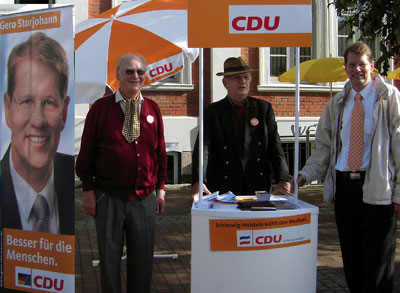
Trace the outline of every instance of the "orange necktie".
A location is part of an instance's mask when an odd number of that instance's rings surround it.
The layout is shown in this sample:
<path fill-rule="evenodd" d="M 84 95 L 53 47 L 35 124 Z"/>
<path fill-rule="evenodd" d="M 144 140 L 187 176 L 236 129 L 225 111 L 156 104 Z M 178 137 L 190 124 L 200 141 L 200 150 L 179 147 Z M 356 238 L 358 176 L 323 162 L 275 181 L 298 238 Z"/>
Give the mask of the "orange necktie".
<path fill-rule="evenodd" d="M 362 102 L 362 98 L 361 94 L 357 93 L 354 98 L 355 102 L 352 114 L 351 126 L 350 137 L 350 142 L 348 158 L 348 166 L 351 171 L 355 172 L 360 169 L 362 164 L 362 160 L 364 137 L 364 112 Z"/>

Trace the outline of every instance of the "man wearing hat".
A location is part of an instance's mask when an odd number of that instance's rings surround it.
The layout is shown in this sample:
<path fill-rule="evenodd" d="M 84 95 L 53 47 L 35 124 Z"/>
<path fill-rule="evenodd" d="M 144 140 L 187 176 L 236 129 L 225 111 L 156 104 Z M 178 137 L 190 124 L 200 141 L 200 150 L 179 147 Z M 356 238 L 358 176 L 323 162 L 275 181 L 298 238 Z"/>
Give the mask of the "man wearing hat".
<path fill-rule="evenodd" d="M 290 194 L 290 178 L 286 161 L 281 145 L 272 105 L 266 101 L 248 96 L 251 79 L 251 72 L 257 70 L 250 68 L 241 57 L 230 57 L 224 63 L 224 71 L 216 74 L 223 77 L 222 83 L 227 90 L 227 97 L 206 107 L 204 113 L 204 180 L 203 189 L 206 194 L 217 191 L 221 194 L 231 190 L 235 195 L 252 195 L 259 190 L 271 191 L 271 173 L 273 169 L 274 178 L 277 185 L 273 193 L 278 194 Z M 192 200 L 198 197 L 198 191 L 199 187 L 198 176 L 199 169 L 198 158 L 199 147 L 197 138 L 192 157 Z"/>

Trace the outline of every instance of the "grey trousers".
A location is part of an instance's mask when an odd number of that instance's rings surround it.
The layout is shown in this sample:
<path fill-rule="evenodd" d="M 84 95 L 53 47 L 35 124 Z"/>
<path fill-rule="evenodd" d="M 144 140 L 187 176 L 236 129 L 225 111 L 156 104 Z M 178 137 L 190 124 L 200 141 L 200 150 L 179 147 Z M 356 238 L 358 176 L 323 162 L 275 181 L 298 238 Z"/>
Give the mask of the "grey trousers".
<path fill-rule="evenodd" d="M 130 202 L 121 200 L 111 196 L 99 190 L 96 190 L 96 218 L 95 216 L 100 263 L 100 269 L 101 287 L 103 293 L 117 293 L 121 292 L 121 258 L 125 238 L 127 250 L 127 292 L 151 292 L 151 283 L 155 232 L 156 210 L 156 196 L 155 191 L 143 200 L 135 196 L 134 200 Z"/>

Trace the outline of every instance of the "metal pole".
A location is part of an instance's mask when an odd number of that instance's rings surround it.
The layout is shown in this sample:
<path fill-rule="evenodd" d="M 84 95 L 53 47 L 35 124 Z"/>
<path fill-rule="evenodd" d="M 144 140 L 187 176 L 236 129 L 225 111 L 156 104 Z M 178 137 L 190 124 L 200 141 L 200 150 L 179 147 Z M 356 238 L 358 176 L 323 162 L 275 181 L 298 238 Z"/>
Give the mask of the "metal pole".
<path fill-rule="evenodd" d="M 203 57 L 203 48 L 200 48 L 199 53 L 199 181 L 198 179 L 199 185 L 199 201 L 202 201 L 203 197 L 203 167 L 204 169 L 203 162 L 203 106 L 204 94 L 203 92 L 204 88 L 203 83 L 204 85 L 204 78 L 203 74 L 204 70 Z"/>
<path fill-rule="evenodd" d="M 299 165 L 299 126 L 300 104 L 300 91 L 299 87 L 300 81 L 300 48 L 296 46 L 296 83 L 295 106 L 295 151 L 294 174 L 295 181 L 294 187 L 295 185 L 294 192 L 295 202 L 297 205 L 298 197 L 298 186 L 297 182 Z"/>

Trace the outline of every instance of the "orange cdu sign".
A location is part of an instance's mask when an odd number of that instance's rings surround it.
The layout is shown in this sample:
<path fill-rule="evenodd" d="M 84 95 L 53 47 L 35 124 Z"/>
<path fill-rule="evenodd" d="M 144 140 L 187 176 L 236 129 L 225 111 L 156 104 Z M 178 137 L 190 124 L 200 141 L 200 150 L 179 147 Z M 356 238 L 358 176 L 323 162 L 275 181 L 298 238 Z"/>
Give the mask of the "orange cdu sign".
<path fill-rule="evenodd" d="M 311 0 L 204 0 L 200 1 L 196 0 L 189 0 L 188 13 L 188 39 L 189 47 L 308 47 L 312 45 L 312 11 Z"/>

